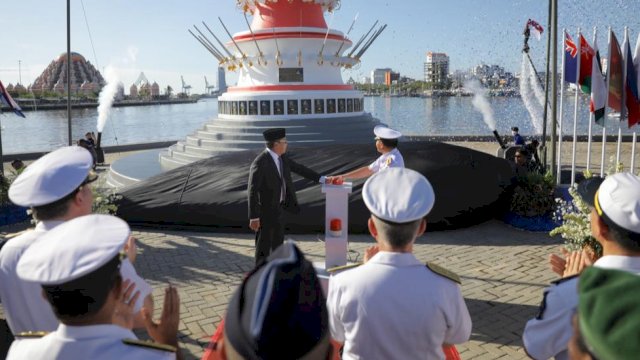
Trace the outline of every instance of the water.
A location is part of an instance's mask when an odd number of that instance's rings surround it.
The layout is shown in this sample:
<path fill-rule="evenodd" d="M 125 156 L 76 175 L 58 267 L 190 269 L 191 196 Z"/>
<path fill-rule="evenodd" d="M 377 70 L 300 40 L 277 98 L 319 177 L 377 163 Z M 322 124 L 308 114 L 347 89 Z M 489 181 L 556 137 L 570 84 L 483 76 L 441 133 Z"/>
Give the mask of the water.
<path fill-rule="evenodd" d="M 412 98 L 396 97 L 391 98 L 367 97 L 365 101 L 365 109 L 383 122 L 407 135 L 481 135 L 490 136 L 491 132 L 483 120 L 481 113 L 474 109 L 471 97 Z M 106 124 L 102 142 L 104 146 L 152 142 L 181 140 L 217 115 L 217 101 L 213 98 L 193 104 L 184 104 L 114 108 Z M 29 152 L 48 151 L 67 144 L 67 116 L 65 110 L 26 112 L 27 120 L 5 113 L 0 116 L 2 127 L 2 145 L 4 154 Z M 494 97 L 489 99 L 495 118 L 497 130 L 503 135 L 509 135 L 511 126 L 518 126 L 525 137 L 536 133 L 521 98 Z M 74 110 L 72 121 L 73 139 L 79 139 L 88 131 L 95 131 L 98 114 L 96 108 Z M 564 135 L 573 129 L 573 95 L 564 99 Z M 588 122 L 588 98 L 581 98 L 578 129 L 578 134 L 587 134 Z M 607 134 L 617 134 L 618 120 L 607 119 Z M 623 134 L 630 134 L 637 126 L 629 130 L 623 123 Z M 601 134 L 601 127 L 594 125 L 594 134 Z"/>

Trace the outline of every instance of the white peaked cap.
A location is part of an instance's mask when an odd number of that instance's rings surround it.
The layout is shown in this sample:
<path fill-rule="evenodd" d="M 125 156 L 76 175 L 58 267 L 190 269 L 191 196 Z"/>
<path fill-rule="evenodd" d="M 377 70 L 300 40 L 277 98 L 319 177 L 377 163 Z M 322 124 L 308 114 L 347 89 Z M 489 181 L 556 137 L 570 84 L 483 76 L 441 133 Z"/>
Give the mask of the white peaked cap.
<path fill-rule="evenodd" d="M 94 214 L 75 218 L 57 226 L 43 235 L 26 250 L 17 265 L 17 276 L 26 281 L 38 283 L 44 285 L 59 285 L 80 278 L 98 269 L 116 256 L 123 248 L 130 234 L 130 229 L 126 222 L 114 216 Z"/>
<path fill-rule="evenodd" d="M 424 176 L 413 170 L 405 168 L 389 168 L 375 174 L 368 179 L 363 187 L 362 194 L 365 204 L 372 214 L 381 219 L 397 223 L 408 223 L 423 218 L 431 211 L 435 201 L 435 195 L 432 186 Z"/>
<path fill-rule="evenodd" d="M 93 161 L 91 153 L 87 150 L 78 146 L 71 146 L 56 150 L 43 156 L 28 166 L 13 182 L 8 192 L 8 196 L 13 203 L 20 206 L 29 207 L 40 206 L 50 204 L 67 196 L 80 186 L 87 177 L 92 167 Z"/>
<path fill-rule="evenodd" d="M 628 172 L 612 174 L 606 178 L 599 187 L 597 194 L 597 204 L 607 217 L 622 228 L 635 233 L 640 233 L 640 177 Z"/>
<path fill-rule="evenodd" d="M 384 139 L 396 139 L 402 136 L 402 134 L 398 131 L 392 129 L 382 125 L 377 125 L 374 129 L 374 134 L 378 137 Z"/>

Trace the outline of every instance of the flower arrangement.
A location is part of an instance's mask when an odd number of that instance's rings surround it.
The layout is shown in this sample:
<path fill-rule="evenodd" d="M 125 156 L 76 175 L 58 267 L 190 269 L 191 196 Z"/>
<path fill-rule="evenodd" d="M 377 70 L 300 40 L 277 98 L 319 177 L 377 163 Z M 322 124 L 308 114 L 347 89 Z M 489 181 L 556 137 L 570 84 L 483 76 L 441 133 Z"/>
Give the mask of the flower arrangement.
<path fill-rule="evenodd" d="M 555 181 L 550 171 L 544 175 L 532 172 L 518 178 L 518 182 L 513 191 L 510 206 L 510 210 L 518 215 L 530 217 L 543 216 L 553 211 L 554 205 L 554 201 Z"/>
<path fill-rule="evenodd" d="M 105 180 L 102 176 L 92 188 L 93 196 L 92 213 L 97 214 L 106 214 L 115 215 L 117 211 L 118 207 L 116 204 L 122 197 L 121 195 L 115 193 L 114 190 L 108 187 L 104 184 Z"/>
<path fill-rule="evenodd" d="M 602 256 L 602 250 L 601 246 L 591 234 L 590 215 L 591 209 L 581 198 L 577 192 L 577 185 L 573 185 L 568 190 L 571 197 L 571 201 L 565 200 L 560 198 L 556 199 L 556 220 L 562 224 L 549 232 L 550 236 L 560 235 L 565 240 L 565 247 L 569 250 L 580 250 L 586 247 L 591 248 L 597 257 Z M 624 167 L 622 163 L 616 163 L 614 156 L 610 156 L 609 163 L 606 172 L 606 176 L 624 171 Z M 593 176 L 592 172 L 586 171 L 584 173 L 585 178 L 589 178 Z"/>
<path fill-rule="evenodd" d="M 575 184 L 568 189 L 572 201 L 565 200 L 560 198 L 556 198 L 556 208 L 555 215 L 556 219 L 561 225 L 552 230 L 549 234 L 553 236 L 559 235 L 564 239 L 566 248 L 571 251 L 578 250 L 588 247 L 592 249 L 596 256 L 601 256 L 602 252 L 601 246 L 591 234 L 590 221 L 590 215 L 591 209 L 581 198 L 577 191 L 577 187 Z M 591 177 L 590 173 L 585 172 L 585 178 Z"/>

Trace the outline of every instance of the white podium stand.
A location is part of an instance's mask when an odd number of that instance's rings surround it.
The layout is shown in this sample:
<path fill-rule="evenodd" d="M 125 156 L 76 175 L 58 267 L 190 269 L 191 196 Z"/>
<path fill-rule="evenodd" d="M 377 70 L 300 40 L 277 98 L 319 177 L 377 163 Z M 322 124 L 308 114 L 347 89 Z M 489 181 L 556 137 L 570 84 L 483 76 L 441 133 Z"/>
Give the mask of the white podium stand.
<path fill-rule="evenodd" d="M 352 183 L 344 183 L 341 185 L 322 185 L 322 192 L 326 194 L 325 221 L 325 269 L 329 269 L 338 266 L 342 266 L 347 264 L 347 258 L 348 246 L 347 242 L 348 236 L 348 200 L 349 195 L 352 191 Z M 330 229 L 330 222 L 338 219 L 342 227 L 339 232 L 332 232 Z"/>
<path fill-rule="evenodd" d="M 328 286 L 330 275 L 327 269 L 347 264 L 348 241 L 348 199 L 349 195 L 352 191 L 352 183 L 345 182 L 341 185 L 332 185 L 328 184 L 322 185 L 322 192 L 326 195 L 325 218 L 325 263 L 318 262 L 314 262 L 314 266 L 326 297 Z M 330 229 L 331 220 L 340 220 L 341 226 L 341 230 L 339 234 L 333 233 Z"/>

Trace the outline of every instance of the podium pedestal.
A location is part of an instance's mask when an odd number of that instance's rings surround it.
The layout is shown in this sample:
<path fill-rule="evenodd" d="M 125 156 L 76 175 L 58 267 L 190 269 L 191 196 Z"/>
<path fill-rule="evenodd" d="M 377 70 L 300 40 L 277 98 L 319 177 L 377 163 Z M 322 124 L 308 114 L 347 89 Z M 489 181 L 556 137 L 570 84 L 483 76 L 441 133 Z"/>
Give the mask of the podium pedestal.
<path fill-rule="evenodd" d="M 345 183 L 341 185 L 322 185 L 322 191 L 326 196 L 325 219 L 325 270 L 337 266 L 342 266 L 347 264 L 347 255 L 348 247 L 347 243 L 348 235 L 348 200 L 349 195 L 352 191 L 352 183 Z M 331 231 L 331 222 L 337 223 L 341 226 L 339 231 Z"/>
<path fill-rule="evenodd" d="M 331 274 L 326 270 L 338 266 L 342 266 L 347 264 L 348 240 L 348 200 L 349 195 L 352 191 L 352 183 L 344 183 L 341 185 L 334 185 L 328 184 L 322 185 L 322 191 L 326 196 L 325 219 L 325 263 L 315 262 L 313 264 L 326 297 L 328 288 L 328 284 Z M 340 223 L 340 231 L 331 231 L 331 221 Z"/>

